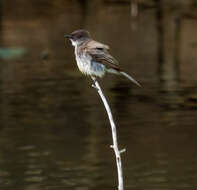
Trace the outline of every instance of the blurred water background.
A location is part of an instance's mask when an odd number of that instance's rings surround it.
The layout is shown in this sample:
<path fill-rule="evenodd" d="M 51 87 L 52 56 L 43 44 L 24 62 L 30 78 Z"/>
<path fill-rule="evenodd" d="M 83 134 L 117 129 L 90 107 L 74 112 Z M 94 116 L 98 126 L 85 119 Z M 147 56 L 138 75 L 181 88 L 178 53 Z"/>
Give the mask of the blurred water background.
<path fill-rule="evenodd" d="M 74 59 L 73 48 L 69 42 L 64 40 L 63 36 L 77 29 L 82 28 L 89 30 L 93 38 L 110 45 L 112 54 L 119 60 L 121 67 L 141 83 L 144 88 L 138 88 L 125 79 L 117 76 L 109 75 L 99 81 L 111 106 L 118 128 L 119 143 L 121 148 L 125 147 L 127 151 L 123 156 L 123 162 L 126 190 L 197 190 L 197 184 L 197 41 L 197 0 L 191 0 L 80 0 L 58 0 L 54 1 L 40 0 L 27 1 L 23 0 L 0 0 L 0 189 L 5 190 L 95 190 L 109 190 L 116 189 L 117 182 L 115 161 L 113 152 L 109 147 L 111 143 L 111 131 L 105 110 L 98 94 L 91 86 L 91 80 L 83 76 L 78 70 Z"/>

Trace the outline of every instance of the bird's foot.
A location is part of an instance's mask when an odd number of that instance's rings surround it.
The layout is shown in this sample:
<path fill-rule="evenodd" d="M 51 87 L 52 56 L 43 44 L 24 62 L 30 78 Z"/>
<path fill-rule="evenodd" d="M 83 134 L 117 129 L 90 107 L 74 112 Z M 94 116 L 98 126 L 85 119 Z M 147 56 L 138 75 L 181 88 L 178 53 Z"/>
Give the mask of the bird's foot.
<path fill-rule="evenodd" d="M 98 90 L 99 90 L 94 83 L 93 85 L 92 83 L 92 87 Z"/>

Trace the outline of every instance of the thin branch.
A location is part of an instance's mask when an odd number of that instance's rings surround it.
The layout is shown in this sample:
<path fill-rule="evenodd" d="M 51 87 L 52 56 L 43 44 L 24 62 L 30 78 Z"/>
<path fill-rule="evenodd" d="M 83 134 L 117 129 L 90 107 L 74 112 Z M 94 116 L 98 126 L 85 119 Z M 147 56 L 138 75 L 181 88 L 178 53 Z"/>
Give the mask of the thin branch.
<path fill-rule="evenodd" d="M 112 133 L 113 145 L 109 146 L 112 148 L 113 148 L 116 158 L 117 169 L 118 175 L 118 190 L 124 190 L 123 178 L 123 174 L 121 158 L 121 153 L 125 152 L 127 150 L 125 149 L 119 150 L 118 147 L 117 135 L 116 126 L 114 122 L 113 116 L 111 110 L 102 90 L 98 82 L 95 77 L 92 77 L 92 79 L 94 82 L 94 84 L 92 86 L 97 89 L 98 93 L 100 96 L 104 104 L 105 108 L 107 112 L 111 127 Z"/>

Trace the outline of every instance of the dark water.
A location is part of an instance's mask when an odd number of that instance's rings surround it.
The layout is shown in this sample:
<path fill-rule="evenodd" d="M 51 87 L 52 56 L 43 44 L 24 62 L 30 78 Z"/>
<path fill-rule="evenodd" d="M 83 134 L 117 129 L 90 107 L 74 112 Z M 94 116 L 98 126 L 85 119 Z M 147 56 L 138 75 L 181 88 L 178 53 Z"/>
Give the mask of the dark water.
<path fill-rule="evenodd" d="M 197 77 L 196 73 L 197 69 L 196 39 L 197 26 L 195 16 L 195 6 L 187 5 L 178 5 L 170 9 L 163 9 L 160 4 L 140 5 L 137 17 L 132 17 L 129 3 L 105 3 L 85 1 L 58 1 L 51 3 L 44 1 L 18 1 L 8 2 L 2 7 L 1 42 L 1 48 L 26 48 L 26 53 L 14 59 L 11 54 L 9 59 L 1 59 L 0 66 L 0 189 L 5 190 L 61 190 L 65 189 L 84 190 L 116 189 L 117 182 L 115 161 L 113 152 L 109 147 L 111 143 L 111 133 L 108 119 L 101 101 L 96 91 L 91 86 L 91 80 L 83 76 L 78 70 L 74 61 L 73 50 L 69 42 L 64 43 L 63 35 L 79 28 L 85 28 L 89 30 L 94 38 L 111 46 L 111 52 L 119 60 L 122 67 L 142 84 L 143 88 L 138 88 L 125 79 L 117 76 L 107 75 L 100 83 L 110 103 L 117 124 L 120 147 L 125 147 L 127 151 L 123 156 L 123 163 L 126 189 L 141 190 L 197 190 L 197 124 Z M 182 14 L 186 10 L 192 12 Z M 96 11 L 92 10 L 96 7 Z"/>

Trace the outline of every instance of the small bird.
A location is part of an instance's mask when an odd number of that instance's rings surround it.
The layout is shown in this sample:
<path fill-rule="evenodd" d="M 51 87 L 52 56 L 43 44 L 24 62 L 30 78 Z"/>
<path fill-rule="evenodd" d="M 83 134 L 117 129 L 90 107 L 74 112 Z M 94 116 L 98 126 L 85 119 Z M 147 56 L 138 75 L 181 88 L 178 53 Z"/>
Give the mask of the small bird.
<path fill-rule="evenodd" d="M 109 54 L 109 46 L 102 43 L 96 41 L 91 38 L 89 32 L 83 29 L 81 29 L 75 31 L 68 35 L 64 35 L 64 37 L 69 39 L 74 47 L 75 47 L 75 55 L 77 64 L 80 71 L 86 75 L 88 75 L 94 78 L 94 77 L 98 77 L 102 78 L 105 74 L 106 73 L 111 73 L 124 76 L 130 80 L 134 83 L 139 86 L 141 86 L 136 80 L 126 73 L 120 69 L 119 65 L 117 60 Z"/>

